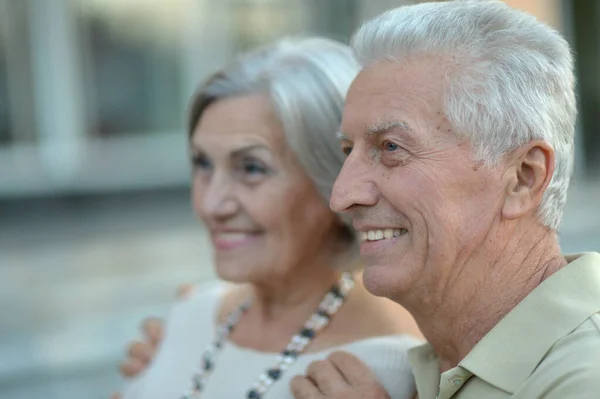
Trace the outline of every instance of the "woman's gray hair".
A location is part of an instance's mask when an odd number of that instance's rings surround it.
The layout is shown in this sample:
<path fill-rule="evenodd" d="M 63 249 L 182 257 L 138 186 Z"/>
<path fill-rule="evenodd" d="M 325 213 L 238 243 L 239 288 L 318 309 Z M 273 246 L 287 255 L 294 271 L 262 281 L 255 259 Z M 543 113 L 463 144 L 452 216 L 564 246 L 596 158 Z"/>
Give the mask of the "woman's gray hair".
<path fill-rule="evenodd" d="M 344 102 L 349 86 L 358 73 L 360 67 L 348 46 L 328 39 L 321 38 L 285 39 L 242 55 L 208 79 L 199 89 L 192 102 L 188 127 L 190 138 L 202 115 L 209 105 L 221 99 L 263 92 L 268 96 L 275 112 L 283 127 L 289 146 L 325 201 L 329 202 L 334 182 L 342 167 L 345 157 L 341 150 L 335 132 L 339 129 Z M 348 217 L 342 217 L 343 227 L 340 233 L 344 242 L 344 249 L 350 246 L 352 255 L 356 252 L 356 238 Z"/>
<path fill-rule="evenodd" d="M 426 55 L 448 55 L 455 65 L 447 79 L 444 103 L 445 115 L 458 133 L 468 137 L 472 145 L 474 158 L 490 166 L 496 165 L 508 152 L 532 140 L 545 140 L 555 151 L 555 171 L 538 210 L 538 216 L 542 224 L 556 230 L 561 220 L 573 163 L 575 122 L 577 113 L 574 86 L 573 59 L 567 42 L 554 30 L 528 14 L 512 9 L 501 1 L 464 0 L 438 3 L 430 3 L 401 7 L 387 12 L 363 25 L 353 38 L 352 47 L 360 63 L 364 66 L 382 60 L 395 61 Z"/>

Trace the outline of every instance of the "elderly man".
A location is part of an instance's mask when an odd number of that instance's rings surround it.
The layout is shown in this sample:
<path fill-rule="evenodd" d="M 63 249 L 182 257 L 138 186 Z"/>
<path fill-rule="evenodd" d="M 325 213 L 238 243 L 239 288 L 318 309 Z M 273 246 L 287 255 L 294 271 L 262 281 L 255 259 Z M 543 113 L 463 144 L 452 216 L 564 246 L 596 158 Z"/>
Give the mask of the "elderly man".
<path fill-rule="evenodd" d="M 372 293 L 390 298 L 409 309 L 429 343 L 413 349 L 409 355 L 420 399 L 569 398 L 600 398 L 600 254 L 588 253 L 570 257 L 562 256 L 557 237 L 572 168 L 576 108 L 572 57 L 567 42 L 555 31 L 526 14 L 513 10 L 500 2 L 466 1 L 422 4 L 392 10 L 365 24 L 353 38 L 353 47 L 364 68 L 351 87 L 344 112 L 340 138 L 347 159 L 334 188 L 331 205 L 334 210 L 350 214 L 357 230 L 368 234 L 360 249 L 366 265 L 363 281 Z M 318 380 L 298 376 L 292 385 L 297 398 L 365 398 L 388 397 L 357 359 L 336 353 Z M 389 228 L 402 230 L 401 236 L 378 240 L 375 232 Z"/>

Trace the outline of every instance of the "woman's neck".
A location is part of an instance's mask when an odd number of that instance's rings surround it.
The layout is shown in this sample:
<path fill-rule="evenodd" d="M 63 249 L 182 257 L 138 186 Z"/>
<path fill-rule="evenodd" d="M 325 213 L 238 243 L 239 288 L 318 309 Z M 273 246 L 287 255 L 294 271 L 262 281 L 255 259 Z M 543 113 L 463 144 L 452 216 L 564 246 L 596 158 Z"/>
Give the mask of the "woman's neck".
<path fill-rule="evenodd" d="M 251 285 L 252 304 L 230 336 L 230 340 L 241 346 L 267 352 L 277 352 L 282 350 L 289 342 L 293 335 L 297 333 L 313 313 L 329 289 L 339 280 L 341 273 L 327 265 L 323 265 L 319 267 L 303 268 L 301 273 L 290 274 L 284 279 L 273 279 L 267 282 Z"/>
<path fill-rule="evenodd" d="M 252 284 L 252 307 L 254 316 L 265 322 L 276 321 L 286 315 L 295 315 L 309 317 L 316 308 L 328 290 L 339 280 L 341 273 L 324 264 L 319 270 L 296 274 L 292 276 L 288 276 L 284 279 L 277 279 L 259 284 Z"/>

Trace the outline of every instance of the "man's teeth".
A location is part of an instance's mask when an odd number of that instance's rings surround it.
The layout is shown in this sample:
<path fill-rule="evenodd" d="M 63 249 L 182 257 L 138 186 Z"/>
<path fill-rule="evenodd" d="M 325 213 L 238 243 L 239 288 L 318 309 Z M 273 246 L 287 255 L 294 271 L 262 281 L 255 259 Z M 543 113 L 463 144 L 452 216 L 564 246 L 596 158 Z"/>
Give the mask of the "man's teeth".
<path fill-rule="evenodd" d="M 407 229 L 401 228 L 399 229 L 380 229 L 365 231 L 360 232 L 360 241 L 375 241 L 383 239 L 388 239 L 393 237 L 397 237 L 403 235 L 407 233 Z"/>

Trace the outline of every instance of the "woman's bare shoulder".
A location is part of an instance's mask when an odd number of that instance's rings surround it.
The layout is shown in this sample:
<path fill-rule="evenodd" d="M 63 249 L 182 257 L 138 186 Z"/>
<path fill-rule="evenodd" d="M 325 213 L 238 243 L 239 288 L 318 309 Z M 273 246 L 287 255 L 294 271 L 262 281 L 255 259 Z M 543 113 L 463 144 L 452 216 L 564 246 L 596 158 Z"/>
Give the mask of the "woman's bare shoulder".
<path fill-rule="evenodd" d="M 422 340 L 423 337 L 410 313 L 399 305 L 386 298 L 376 297 L 366 291 L 363 285 L 358 283 L 352 293 L 328 327 L 311 346 L 311 350 L 316 351 L 323 350 L 329 347 L 347 344 L 358 341 L 379 337 L 407 336 L 412 337 L 416 340 Z"/>
<path fill-rule="evenodd" d="M 250 298 L 251 294 L 251 287 L 244 285 L 228 284 L 223 287 L 219 302 L 217 306 L 217 312 L 216 317 L 219 322 L 223 321 L 228 315 Z"/>

